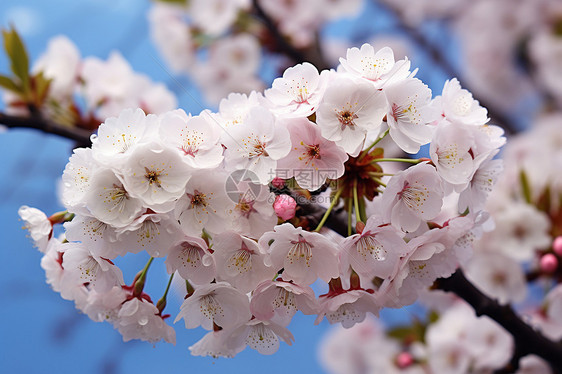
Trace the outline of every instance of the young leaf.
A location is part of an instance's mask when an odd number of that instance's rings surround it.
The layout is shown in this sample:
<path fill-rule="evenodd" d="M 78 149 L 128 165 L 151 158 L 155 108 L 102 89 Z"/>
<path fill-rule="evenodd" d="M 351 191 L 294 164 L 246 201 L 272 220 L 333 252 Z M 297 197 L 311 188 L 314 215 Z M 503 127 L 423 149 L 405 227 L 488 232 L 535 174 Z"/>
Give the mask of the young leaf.
<path fill-rule="evenodd" d="M 28 55 L 25 49 L 23 42 L 14 28 L 10 30 L 2 30 L 4 41 L 4 47 L 8 56 L 9 56 L 11 64 L 11 69 L 15 76 L 19 78 L 25 91 L 29 90 L 29 62 Z"/>
<path fill-rule="evenodd" d="M 15 93 L 21 93 L 21 87 L 9 77 L 2 75 L 0 75 L 0 87 L 2 87 L 9 91 L 11 91 Z"/>

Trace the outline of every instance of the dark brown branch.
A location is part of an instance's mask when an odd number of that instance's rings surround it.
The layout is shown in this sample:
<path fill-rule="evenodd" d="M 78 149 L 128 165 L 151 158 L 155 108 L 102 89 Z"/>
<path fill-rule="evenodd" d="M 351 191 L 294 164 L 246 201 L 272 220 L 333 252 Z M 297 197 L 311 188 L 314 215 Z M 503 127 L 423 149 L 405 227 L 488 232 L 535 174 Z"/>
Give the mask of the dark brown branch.
<path fill-rule="evenodd" d="M 466 279 L 461 269 L 458 269 L 450 278 L 441 278 L 437 280 L 437 287 L 442 290 L 454 293 L 470 304 L 474 309 L 478 316 L 486 315 L 494 320 L 510 333 L 514 337 L 515 347 L 514 359 L 530 354 L 536 355 L 547 361 L 555 373 L 562 373 L 562 345 L 547 338 L 520 319 L 513 309 L 509 306 L 503 306 L 499 304 L 494 300 L 485 295 Z M 512 369 L 517 369 L 513 359 L 511 363 Z"/>
<path fill-rule="evenodd" d="M 331 69 L 329 65 L 325 60 L 321 52 L 318 41 L 308 50 L 299 50 L 290 43 L 284 35 L 282 35 L 277 25 L 271 17 L 267 14 L 265 12 L 259 3 L 259 0 L 253 0 L 252 2 L 256 15 L 264 24 L 273 37 L 278 47 L 283 53 L 297 64 L 305 62 L 310 62 L 319 70 Z"/>
<path fill-rule="evenodd" d="M 400 28 L 404 30 L 411 39 L 430 56 L 434 63 L 449 77 L 458 77 L 462 84 L 467 85 L 463 81 L 459 72 L 450 62 L 445 56 L 442 50 L 436 47 L 421 33 L 416 29 L 407 24 L 401 16 L 399 10 L 393 6 L 383 1 L 377 1 L 378 5 L 388 10 L 395 18 L 399 23 Z M 502 112 L 489 102 L 475 97 L 483 107 L 487 108 L 489 117 L 491 118 L 491 122 L 503 128 L 507 134 L 517 133 L 517 129 L 511 124 L 511 120 L 505 116 Z"/>
<path fill-rule="evenodd" d="M 0 112 L 0 124 L 10 128 L 27 128 L 39 130 L 49 134 L 53 134 L 67 138 L 76 141 L 79 146 L 90 146 L 91 144 L 90 138 L 91 134 L 89 131 L 76 127 L 64 126 L 36 116 L 28 117 L 22 117 L 10 115 Z"/>

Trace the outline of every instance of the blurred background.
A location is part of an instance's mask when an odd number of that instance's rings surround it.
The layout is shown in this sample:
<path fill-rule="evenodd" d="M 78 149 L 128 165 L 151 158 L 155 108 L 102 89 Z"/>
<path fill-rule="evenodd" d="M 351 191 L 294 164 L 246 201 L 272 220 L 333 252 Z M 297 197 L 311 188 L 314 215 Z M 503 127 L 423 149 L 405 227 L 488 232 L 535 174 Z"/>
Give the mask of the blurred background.
<path fill-rule="evenodd" d="M 136 342 L 123 343 L 120 335 L 108 324 L 95 323 L 76 311 L 72 302 L 62 300 L 45 282 L 44 272 L 40 267 L 41 254 L 33 248 L 16 212 L 21 205 L 36 207 L 49 214 L 63 209 L 57 198 L 57 185 L 74 146 L 72 141 L 31 130 L 17 129 L 0 133 L 0 157 L 3 173 L 0 183 L 0 236 L 3 240 L 0 267 L 0 373 L 135 373 L 152 371 L 205 373 L 288 372 L 324 373 L 317 354 L 318 343 L 330 327 L 325 320 L 318 326 L 313 326 L 314 318 L 299 314 L 290 327 L 297 339 L 291 348 L 282 343 L 278 353 L 272 356 L 262 356 L 248 348 L 234 359 L 215 359 L 190 356 L 188 348 L 204 335 L 204 330 L 187 330 L 178 324 L 176 345 Z M 538 115 L 556 110 L 562 98 L 562 44 L 551 35 L 562 35 L 562 12 L 555 13 L 557 1 L 477 1 L 449 0 L 409 2 L 400 0 L 380 1 L 353 1 L 358 4 L 357 10 L 343 18 L 336 15 L 314 27 L 327 60 L 335 67 L 339 56 L 345 56 L 346 48 L 368 42 L 378 47 L 390 44 L 399 59 L 407 55 L 420 70 L 418 75 L 436 94 L 440 93 L 445 81 L 455 76 L 489 109 L 492 120 L 514 133 L 530 126 Z M 0 27 L 14 26 L 23 38 L 32 62 L 39 57 L 53 36 L 65 35 L 76 44 L 82 57 L 91 56 L 107 59 L 111 51 L 119 51 L 136 72 L 146 74 L 155 82 L 162 82 L 177 96 L 179 107 L 195 114 L 206 108 L 217 109 L 216 92 L 192 75 L 198 68 L 177 66 L 162 49 L 154 32 L 163 25 L 148 20 L 155 3 L 145 0 L 49 0 L 3 0 L 0 4 Z M 265 53 L 256 71 L 257 83 L 245 90 L 265 88 L 291 64 Z M 384 310 L 381 319 L 390 325 L 406 321 L 419 312 L 418 307 L 399 310 Z M 160 292 L 167 278 L 162 260 L 151 271 L 147 288 Z M 128 283 L 147 260 L 138 256 L 127 263 L 132 266 L 123 270 Z M 179 295 L 173 295 L 166 311 L 176 314 L 181 300 Z M 5 55 L 0 54 L 0 73 L 5 74 L 10 67 Z M 200 67 L 212 63 L 202 51 Z"/>

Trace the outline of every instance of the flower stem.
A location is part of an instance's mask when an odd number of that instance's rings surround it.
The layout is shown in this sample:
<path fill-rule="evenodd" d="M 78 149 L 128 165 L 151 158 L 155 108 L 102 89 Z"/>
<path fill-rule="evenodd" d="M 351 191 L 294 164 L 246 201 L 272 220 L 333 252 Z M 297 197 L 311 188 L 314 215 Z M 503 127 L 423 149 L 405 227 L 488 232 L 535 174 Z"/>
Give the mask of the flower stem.
<path fill-rule="evenodd" d="M 359 202 L 357 190 L 357 179 L 354 184 L 353 191 L 354 209 L 355 209 L 356 219 L 357 222 L 362 222 L 361 217 L 359 206 Z"/>
<path fill-rule="evenodd" d="M 373 142 L 369 147 L 362 151 L 362 154 L 359 156 L 358 161 L 362 160 L 369 152 L 372 148 L 387 136 L 389 132 L 389 129 L 387 129 L 384 133 Z"/>
<path fill-rule="evenodd" d="M 314 231 L 318 233 L 325 223 L 334 207 L 337 203 L 341 194 L 344 190 L 340 188 L 336 192 L 332 200 L 330 205 L 324 214 L 321 220 L 318 225 Z"/>
<path fill-rule="evenodd" d="M 380 178 L 376 177 L 372 177 L 372 180 L 376 182 L 380 185 L 384 187 L 386 187 L 386 185 Z"/>
<path fill-rule="evenodd" d="M 160 313 L 162 313 L 162 312 L 166 306 L 167 302 L 167 295 L 171 284 L 175 273 L 172 273 L 169 278 L 165 291 L 163 295 L 156 305 Z"/>
<path fill-rule="evenodd" d="M 133 294 L 136 298 L 137 297 L 141 295 L 145 285 L 146 277 L 148 270 L 154 259 L 154 257 L 150 257 L 150 258 L 142 271 L 136 280 L 133 287 Z"/>
<path fill-rule="evenodd" d="M 403 162 L 407 163 L 416 164 L 420 163 L 422 160 L 418 159 L 400 158 L 380 158 L 372 161 L 372 163 L 385 162 Z"/>
<path fill-rule="evenodd" d="M 187 296 L 191 296 L 195 291 L 194 287 L 190 284 L 188 280 L 186 278 L 185 282 L 186 284 Z"/>

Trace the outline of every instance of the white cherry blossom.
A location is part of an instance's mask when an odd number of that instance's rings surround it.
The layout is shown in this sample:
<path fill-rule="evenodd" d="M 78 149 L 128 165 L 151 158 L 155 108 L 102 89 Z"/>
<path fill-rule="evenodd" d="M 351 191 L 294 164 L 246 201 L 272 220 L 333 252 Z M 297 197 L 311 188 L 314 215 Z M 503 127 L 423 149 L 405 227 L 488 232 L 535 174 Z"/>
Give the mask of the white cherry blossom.
<path fill-rule="evenodd" d="M 233 328 L 250 320 L 251 316 L 249 308 L 249 301 L 247 296 L 226 282 L 218 282 L 207 285 L 203 285 L 197 288 L 194 293 L 185 299 L 174 322 L 184 319 L 185 325 L 188 329 L 200 326 L 208 330 L 213 330 L 213 323 L 225 329 Z"/>
<path fill-rule="evenodd" d="M 124 284 L 122 271 L 109 260 L 91 254 L 86 247 L 81 244 L 75 243 L 64 243 L 63 265 L 65 281 L 78 285 L 87 283 L 90 287 L 99 292 L 107 292 L 114 286 L 119 286 Z"/>
<path fill-rule="evenodd" d="M 85 208 L 86 203 L 84 198 L 90 187 L 90 179 L 93 172 L 97 169 L 99 164 L 94 160 L 92 148 L 76 148 L 73 153 L 63 171 L 62 180 L 62 192 L 61 200 L 70 212 L 75 213 L 84 213 L 88 214 L 89 210 Z"/>
<path fill-rule="evenodd" d="M 218 171 L 211 174 L 205 171 L 199 171 L 198 173 L 194 173 L 176 204 L 175 211 L 175 215 L 179 222 L 184 233 L 191 236 L 199 236 L 203 229 L 212 233 L 218 233 L 222 231 L 226 223 L 227 211 L 231 210 L 234 203 L 226 196 L 225 185 L 227 176 L 222 172 Z"/>
<path fill-rule="evenodd" d="M 320 297 L 319 312 L 315 324 L 319 324 L 324 317 L 332 324 L 339 323 L 345 328 L 349 328 L 358 323 L 362 322 L 365 318 L 367 313 L 378 315 L 380 307 L 377 303 L 372 293 L 366 291 L 362 290 L 350 290 L 334 295 L 324 295 Z"/>
<path fill-rule="evenodd" d="M 233 127 L 228 132 L 229 136 L 223 138 L 224 144 L 226 146 L 225 157 L 227 164 L 237 170 L 246 169 L 256 174 L 262 184 L 266 184 L 274 178 L 277 161 L 285 156 L 289 153 L 291 145 L 289 133 L 285 127 L 278 124 L 275 117 L 271 112 L 263 107 L 256 107 L 251 109 L 243 124 Z"/>
<path fill-rule="evenodd" d="M 129 195 L 120 179 L 109 169 L 98 169 L 91 177 L 90 186 L 89 190 L 84 199 L 89 210 L 97 219 L 116 228 L 127 226 L 132 223 L 135 218 L 137 218 L 144 209 L 142 201 Z"/>
<path fill-rule="evenodd" d="M 163 213 L 171 211 L 175 205 L 175 201 L 181 197 L 184 193 L 185 186 L 191 175 L 191 170 L 186 164 L 181 161 L 181 156 L 172 149 L 164 147 L 157 143 L 148 143 L 138 147 L 131 154 L 124 167 L 123 184 L 127 192 L 132 196 L 141 200 L 145 206 L 159 213 Z"/>
<path fill-rule="evenodd" d="M 423 220 L 430 220 L 436 217 L 441 209 L 444 194 L 440 179 L 434 167 L 426 163 L 422 163 L 414 166 L 406 170 L 396 173 L 389 181 L 382 197 L 381 206 L 384 216 L 389 218 L 393 226 L 406 232 L 411 232 L 416 230 Z"/>
<path fill-rule="evenodd" d="M 297 284 L 278 279 L 275 281 L 266 281 L 260 284 L 253 292 L 250 307 L 252 313 L 257 319 L 265 321 L 271 320 L 283 326 L 287 326 L 298 310 L 307 315 L 316 314 L 318 306 L 313 290 L 308 286 L 301 286 Z"/>
<path fill-rule="evenodd" d="M 436 129 L 430 147 L 430 154 L 432 162 L 436 165 L 437 172 L 444 180 L 452 184 L 465 186 L 470 180 L 476 169 L 473 152 L 474 142 L 472 135 L 469 131 L 461 126 L 447 123 L 441 123 Z"/>
<path fill-rule="evenodd" d="M 146 115 L 144 111 L 140 109 L 126 109 L 121 112 L 118 117 L 112 117 L 108 118 L 99 126 L 97 136 L 92 136 L 92 153 L 95 160 L 110 167 L 118 167 L 131 156 L 131 152 L 135 150 L 137 145 L 152 140 L 158 119 L 155 115 Z"/>
<path fill-rule="evenodd" d="M 306 62 L 289 68 L 284 73 L 282 78 L 275 79 L 271 88 L 265 91 L 264 95 L 273 105 L 272 112 L 289 117 L 307 117 L 316 111 L 324 93 L 327 76 L 324 74 L 319 74 L 318 71 L 312 64 Z"/>
<path fill-rule="evenodd" d="M 183 278 L 195 284 L 203 284 L 210 283 L 216 276 L 216 269 L 215 262 L 207 245 L 203 239 L 195 237 L 190 237 L 186 236 L 171 247 L 165 261 L 167 271 L 171 274 L 176 271 Z"/>
<path fill-rule="evenodd" d="M 24 227 L 28 230 L 34 244 L 42 253 L 46 253 L 48 242 L 52 234 L 53 229 L 52 224 L 46 215 L 38 209 L 29 207 L 24 205 L 19 208 L 18 214 L 25 223 Z"/>
<path fill-rule="evenodd" d="M 394 84 L 390 85 L 384 89 L 388 102 L 387 122 L 390 130 L 390 135 L 397 145 L 403 150 L 408 153 L 417 153 L 421 146 L 430 142 L 432 134 L 432 127 L 428 125 L 433 119 L 428 115 L 429 111 L 427 109 L 431 99 L 431 90 L 423 82 L 416 78 L 409 78 Z"/>
<path fill-rule="evenodd" d="M 276 270 L 264 264 L 265 254 L 255 241 L 233 232 L 226 231 L 221 233 L 214 237 L 213 242 L 213 256 L 216 261 L 218 280 L 223 280 L 228 282 L 242 292 L 249 292 L 255 289 L 258 284 L 268 279 L 270 279 L 275 275 Z"/>
<path fill-rule="evenodd" d="M 395 63 L 394 54 L 391 48 L 385 47 L 375 52 L 374 48 L 368 44 L 363 44 L 360 49 L 355 47 L 347 50 L 346 58 L 340 58 L 341 65 L 345 71 L 351 74 L 365 79 L 371 82 L 377 88 L 381 88 L 387 84 L 405 79 L 409 74 L 410 63 L 407 59 L 399 61 Z"/>
<path fill-rule="evenodd" d="M 346 267 L 351 266 L 355 272 L 371 279 L 377 277 L 384 279 L 391 275 L 398 263 L 399 259 L 407 254 L 408 249 L 402 237 L 402 233 L 393 226 L 387 225 L 377 216 L 371 216 L 367 221 L 365 226 L 361 234 L 355 234 L 344 239 L 340 255 L 340 261 L 342 268 L 342 272 L 347 271 Z"/>
<path fill-rule="evenodd" d="M 154 343 L 163 340 L 169 343 L 175 344 L 176 340 L 175 331 L 172 327 L 167 324 L 159 314 L 158 309 L 151 303 L 145 300 L 134 297 L 122 304 L 121 308 L 119 311 L 117 320 L 113 323 L 122 335 L 125 342 L 134 339 L 138 339 Z"/>
<path fill-rule="evenodd" d="M 323 137 L 333 141 L 351 155 L 357 155 L 364 142 L 368 131 L 377 134 L 381 131 L 382 120 L 386 113 L 388 107 L 383 93 L 367 82 L 358 82 L 348 77 L 333 77 L 334 81 L 329 84 L 317 112 L 317 123 L 320 128 Z"/>
<path fill-rule="evenodd" d="M 159 118 L 161 123 L 159 133 L 160 137 L 165 144 L 178 150 L 184 162 L 188 165 L 194 168 L 215 168 L 223 161 L 223 149 L 219 142 L 220 130 L 209 112 L 203 112 L 198 116 L 192 117 L 188 115 L 183 110 L 179 109 L 174 111 L 166 113 Z"/>
<path fill-rule="evenodd" d="M 322 137 L 320 128 L 316 125 L 308 120 L 303 118 L 288 120 L 287 127 L 291 135 L 292 148 L 288 155 L 279 161 L 277 166 L 278 174 L 282 172 L 283 178 L 289 178 L 294 177 L 300 187 L 310 190 L 315 190 L 319 188 L 323 185 L 327 178 L 336 179 L 342 176 L 344 172 L 344 162 L 347 161 L 348 157 L 344 150 L 331 141 L 327 140 Z"/>
<path fill-rule="evenodd" d="M 451 80 L 447 80 L 444 85 L 442 95 L 439 99 L 439 103 L 441 107 L 442 114 L 448 121 L 465 125 L 483 125 L 489 120 L 487 116 L 487 110 L 481 106 L 478 101 L 474 99 L 471 93 L 465 89 L 461 88 L 459 81 L 455 78 Z"/>
<path fill-rule="evenodd" d="M 232 331 L 226 339 L 226 344 L 231 347 L 248 346 L 261 354 L 270 355 L 277 352 L 280 344 L 279 341 L 280 339 L 290 346 L 294 340 L 294 338 L 291 332 L 286 328 L 271 321 L 261 321 L 257 319 L 253 319 Z"/>
<path fill-rule="evenodd" d="M 337 247 L 329 240 L 320 234 L 313 232 L 304 231 L 301 227 L 296 228 L 292 225 L 288 223 L 274 227 L 274 231 L 265 233 L 259 240 L 259 245 L 267 251 L 269 255 L 269 262 L 275 270 L 284 269 L 283 274 L 284 280 L 291 280 L 298 284 L 309 285 L 319 278 L 327 282 L 331 279 L 338 276 L 337 251 Z M 273 240 L 271 244 L 268 243 Z"/>
<path fill-rule="evenodd" d="M 117 237 L 118 245 L 122 247 L 126 252 L 137 253 L 145 249 L 152 257 L 165 257 L 175 242 L 184 236 L 176 220 L 172 219 L 168 214 L 146 213 L 138 217 L 129 225 L 117 230 Z"/>

